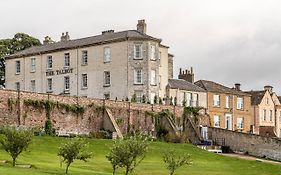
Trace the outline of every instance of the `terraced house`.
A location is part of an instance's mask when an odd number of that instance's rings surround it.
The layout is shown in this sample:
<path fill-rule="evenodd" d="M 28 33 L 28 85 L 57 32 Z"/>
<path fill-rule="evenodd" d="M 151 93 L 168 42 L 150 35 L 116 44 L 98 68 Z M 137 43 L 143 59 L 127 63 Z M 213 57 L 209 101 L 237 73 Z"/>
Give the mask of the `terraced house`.
<path fill-rule="evenodd" d="M 250 122 L 251 116 L 251 98 L 250 94 L 245 93 L 240 90 L 240 84 L 235 84 L 235 88 L 230 88 L 214 82 L 205 80 L 200 80 L 194 83 L 207 91 L 207 112 L 210 116 L 211 126 L 225 129 L 234 131 L 245 132 L 251 132 Z"/>
<path fill-rule="evenodd" d="M 146 34 L 147 26 L 144 20 L 139 20 L 137 26 L 137 30 L 130 30 L 118 32 L 111 30 L 105 31 L 100 35 L 79 39 L 71 40 L 68 33 L 62 34 L 61 41 L 57 42 L 52 41 L 50 37 L 46 37 L 44 41 L 44 45 L 30 48 L 12 55 L 6 58 L 6 88 L 45 93 L 72 95 L 100 98 L 124 100 L 132 97 L 135 93 L 138 101 L 144 96 L 152 101 L 155 95 L 164 98 L 166 95 L 166 86 L 168 83 L 168 77 L 172 77 L 173 63 L 173 55 L 168 53 L 168 46 L 163 45 L 160 39 L 150 36 Z"/>

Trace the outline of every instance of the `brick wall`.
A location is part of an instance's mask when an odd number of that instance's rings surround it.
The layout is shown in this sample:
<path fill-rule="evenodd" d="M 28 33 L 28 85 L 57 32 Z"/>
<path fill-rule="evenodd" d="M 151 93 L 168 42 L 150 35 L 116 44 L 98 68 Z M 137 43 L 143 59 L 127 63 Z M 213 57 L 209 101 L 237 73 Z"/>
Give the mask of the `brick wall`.
<path fill-rule="evenodd" d="M 208 133 L 209 139 L 214 140 L 218 140 L 225 139 L 225 145 L 228 146 L 234 151 L 248 152 L 251 155 L 259 157 L 263 157 L 275 160 L 281 161 L 281 140 L 276 138 L 260 136 L 258 135 L 243 133 L 226 130 L 218 128 L 214 128 L 210 127 L 209 129 L 208 127 Z"/>
<path fill-rule="evenodd" d="M 78 104 L 84 106 L 95 104 L 95 106 L 104 106 L 110 109 L 122 132 L 122 133 L 126 133 L 130 124 L 132 128 L 141 130 L 150 133 L 154 131 L 154 125 L 150 116 L 145 116 L 145 111 L 150 111 L 159 112 L 165 109 L 167 109 L 174 113 L 177 117 L 181 117 L 183 112 L 183 108 L 177 106 L 142 104 L 108 100 L 94 99 L 79 97 L 67 96 L 51 95 L 40 93 L 22 92 L 24 91 L 19 92 L 11 90 L 0 90 L 0 108 L 1 112 L 0 117 L 0 124 L 3 125 L 5 124 L 24 125 L 28 127 L 42 127 L 43 129 L 46 119 L 46 110 L 35 108 L 31 106 L 26 106 L 23 104 L 24 100 L 30 99 L 35 100 L 49 100 L 55 102 L 70 104 Z M 58 130 L 62 130 L 70 132 L 83 133 L 87 133 L 93 130 L 102 130 L 104 117 L 102 111 L 98 111 L 88 106 L 83 114 L 77 114 L 66 111 L 62 109 L 55 108 L 50 112 L 50 117 L 54 126 Z M 8 99 L 12 99 L 13 103 L 19 99 L 20 103 L 14 104 L 12 110 L 8 104 Z"/>

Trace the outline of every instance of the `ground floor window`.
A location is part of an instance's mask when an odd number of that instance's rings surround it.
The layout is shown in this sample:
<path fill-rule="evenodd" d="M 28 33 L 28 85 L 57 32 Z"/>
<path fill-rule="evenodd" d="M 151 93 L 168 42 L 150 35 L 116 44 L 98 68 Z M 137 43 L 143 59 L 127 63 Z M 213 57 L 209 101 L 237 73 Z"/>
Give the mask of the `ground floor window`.
<path fill-rule="evenodd" d="M 220 127 L 220 116 L 216 115 L 214 115 L 214 127 Z"/>
<path fill-rule="evenodd" d="M 242 117 L 238 117 L 237 120 L 237 129 L 243 129 L 244 125 L 244 122 Z"/>
<path fill-rule="evenodd" d="M 135 91 L 136 98 L 136 102 L 141 103 L 142 101 L 143 91 Z"/>
<path fill-rule="evenodd" d="M 69 76 L 65 76 L 67 77 L 64 77 L 64 88 L 65 90 L 69 90 L 70 88 L 70 80 Z"/>
<path fill-rule="evenodd" d="M 106 100 L 110 100 L 110 93 L 104 93 L 104 99 Z"/>
<path fill-rule="evenodd" d="M 48 78 L 47 81 L 47 92 L 51 92 L 52 91 L 52 87 L 53 81 L 52 83 L 52 78 Z"/>

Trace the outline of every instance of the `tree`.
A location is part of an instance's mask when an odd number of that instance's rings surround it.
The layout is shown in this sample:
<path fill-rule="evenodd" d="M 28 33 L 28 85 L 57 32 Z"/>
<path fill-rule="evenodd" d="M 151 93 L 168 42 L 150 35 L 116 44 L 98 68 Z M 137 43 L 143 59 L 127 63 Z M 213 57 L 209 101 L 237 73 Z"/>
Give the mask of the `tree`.
<path fill-rule="evenodd" d="M 17 157 L 25 150 L 26 150 L 29 145 L 31 142 L 33 135 L 33 133 L 29 130 L 18 129 L 14 127 L 3 127 L 1 130 L 2 138 L 1 136 L 0 142 L 5 151 L 9 153 L 12 158 L 13 162 L 13 166 L 15 166 Z"/>
<path fill-rule="evenodd" d="M 172 175 L 173 175 L 176 170 L 177 169 L 182 166 L 185 165 L 191 164 L 191 156 L 189 154 L 177 155 L 176 154 L 174 150 L 170 150 L 168 151 L 163 153 L 163 160 L 166 165 L 166 167 L 169 171 L 169 174 Z"/>
<path fill-rule="evenodd" d="M 113 170 L 113 174 L 115 174 L 116 170 L 118 167 L 125 168 L 125 174 L 127 175 L 130 173 L 132 173 L 137 166 L 144 158 L 148 148 L 148 143 L 147 139 L 140 135 L 135 135 L 124 139 L 115 141 L 115 142 L 111 148 L 109 153 L 106 157 L 110 162 L 112 164 Z"/>
<path fill-rule="evenodd" d="M 16 33 L 12 39 L 1 39 L 0 42 L 0 85 L 4 86 L 5 78 L 4 80 L 5 74 L 5 57 L 9 55 L 13 54 L 19 51 L 21 51 L 30 47 L 35 46 L 41 45 L 40 40 L 37 39 L 33 37 L 23 33 Z"/>
<path fill-rule="evenodd" d="M 64 162 L 66 163 L 66 168 L 65 172 L 67 175 L 69 167 L 70 166 L 72 162 L 73 163 L 75 159 L 79 160 L 83 160 L 85 163 L 87 160 L 87 159 L 92 157 L 92 153 L 87 150 L 87 145 L 88 145 L 85 141 L 85 140 L 77 138 L 73 138 L 75 139 L 71 139 L 66 143 L 62 144 L 59 148 L 58 154 L 62 159 L 61 163 Z"/>
<path fill-rule="evenodd" d="M 142 103 L 146 103 L 146 96 L 144 94 L 142 97 Z"/>

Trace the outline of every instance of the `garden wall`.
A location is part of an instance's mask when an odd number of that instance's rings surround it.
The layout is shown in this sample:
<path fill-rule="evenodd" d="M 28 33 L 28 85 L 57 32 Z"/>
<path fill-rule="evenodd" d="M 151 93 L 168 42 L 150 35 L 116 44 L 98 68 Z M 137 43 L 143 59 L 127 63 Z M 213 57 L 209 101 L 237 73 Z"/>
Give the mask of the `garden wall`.
<path fill-rule="evenodd" d="M 208 136 L 210 140 L 224 140 L 225 142 L 225 146 L 229 146 L 231 150 L 235 151 L 246 152 L 250 155 L 267 158 L 275 160 L 281 161 L 281 140 L 276 138 L 261 136 L 257 135 L 238 132 L 231 131 L 223 129 L 209 127 L 208 130 Z"/>

